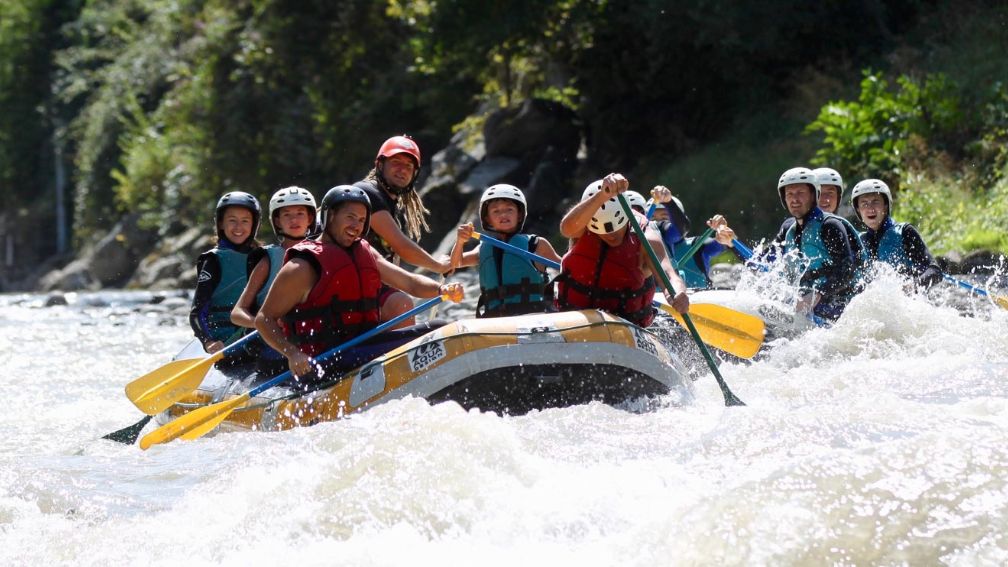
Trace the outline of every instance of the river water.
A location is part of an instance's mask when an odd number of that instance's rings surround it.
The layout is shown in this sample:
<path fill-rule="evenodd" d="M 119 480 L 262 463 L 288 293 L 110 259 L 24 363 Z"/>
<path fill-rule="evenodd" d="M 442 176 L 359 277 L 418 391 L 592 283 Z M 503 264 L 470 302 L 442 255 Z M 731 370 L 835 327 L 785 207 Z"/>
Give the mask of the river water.
<path fill-rule="evenodd" d="M 0 513 L 0 565 L 66 564 L 70 565 L 285 564 L 310 565 L 744 565 L 883 564 L 1005 565 L 1008 559 L 1008 311 L 988 306 L 973 317 L 884 285 L 874 285 L 854 301 L 836 326 L 774 341 L 770 353 L 753 363 L 723 363 L 721 373 L 747 407 L 726 409 L 714 380 L 704 368 L 696 368 L 696 401 L 690 405 L 635 413 L 597 404 L 504 417 L 406 398 L 340 421 L 279 433 L 232 433 L 141 449 L 99 439 L 143 417 L 123 395 L 123 384 L 161 365 L 191 337 L 183 314 L 150 304 L 150 292 L 72 294 L 66 306 L 45 307 L 43 295 L 0 295 Z"/>

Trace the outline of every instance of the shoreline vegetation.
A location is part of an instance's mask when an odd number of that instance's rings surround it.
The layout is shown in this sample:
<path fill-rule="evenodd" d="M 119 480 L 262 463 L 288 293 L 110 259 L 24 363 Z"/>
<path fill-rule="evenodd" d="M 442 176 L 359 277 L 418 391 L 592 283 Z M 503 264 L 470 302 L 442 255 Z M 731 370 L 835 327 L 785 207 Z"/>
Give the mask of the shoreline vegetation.
<path fill-rule="evenodd" d="M 981 1 L 870 1 L 852 5 L 814 5 L 799 14 L 778 0 L 756 6 L 675 6 L 590 0 L 526 2 L 502 7 L 479 2 L 386 2 L 312 6 L 294 11 L 284 3 L 107 0 L 67 2 L 28 0 L 0 7 L 0 291 L 140 287 L 188 283 L 195 254 L 207 241 L 213 204 L 220 193 L 239 188 L 264 198 L 281 186 L 302 185 L 320 196 L 328 187 L 364 177 L 379 141 L 402 131 L 415 136 L 424 152 L 423 183 L 435 230 L 422 244 L 434 250 L 466 212 L 478 185 L 505 181 L 537 191 L 534 228 L 546 236 L 586 182 L 607 171 L 623 171 L 639 191 L 660 183 L 673 189 L 695 219 L 722 212 L 747 243 L 771 236 L 783 216 L 773 188 L 778 172 L 795 165 L 834 167 L 843 174 L 848 189 L 865 177 L 883 178 L 894 190 L 893 216 L 918 227 L 935 256 L 982 259 L 995 268 L 1008 250 L 1008 69 L 1008 7 Z M 259 237 L 272 239 L 267 222 Z"/>

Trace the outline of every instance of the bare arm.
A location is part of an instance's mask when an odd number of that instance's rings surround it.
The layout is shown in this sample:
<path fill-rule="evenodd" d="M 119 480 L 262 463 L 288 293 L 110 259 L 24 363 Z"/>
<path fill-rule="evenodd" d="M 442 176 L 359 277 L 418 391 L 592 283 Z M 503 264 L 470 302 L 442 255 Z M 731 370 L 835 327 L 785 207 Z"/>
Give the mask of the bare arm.
<path fill-rule="evenodd" d="M 562 259 L 557 253 L 550 242 L 545 238 L 539 236 L 537 243 L 535 253 L 547 259 L 560 263 Z M 539 270 L 545 267 L 536 262 L 536 266 Z"/>
<path fill-rule="evenodd" d="M 458 227 L 457 232 L 457 240 L 452 249 L 450 262 L 452 270 L 464 267 L 477 265 L 479 261 L 479 252 L 480 244 L 473 249 L 468 252 L 463 251 L 464 245 L 472 236 L 475 228 L 471 222 Z"/>
<path fill-rule="evenodd" d="M 375 232 L 384 239 L 395 253 L 408 263 L 440 274 L 449 271 L 450 265 L 446 262 L 438 261 L 401 231 L 388 211 L 378 211 L 372 215 L 370 222 L 370 229 Z"/>
<path fill-rule="evenodd" d="M 623 175 L 616 173 L 611 173 L 602 179 L 602 190 L 586 200 L 583 200 L 573 207 L 561 220 L 560 229 L 562 236 L 572 239 L 580 238 L 584 233 L 592 217 L 603 203 L 618 193 L 626 192 L 630 184 Z"/>
<path fill-rule="evenodd" d="M 579 238 L 584 234 L 592 217 L 602 204 L 611 197 L 607 192 L 601 191 L 587 200 L 581 201 L 572 208 L 562 219 L 560 225 L 560 232 L 566 238 L 574 239 Z"/>
<path fill-rule="evenodd" d="M 292 372 L 297 375 L 304 375 L 311 370 L 311 359 L 295 345 L 287 340 L 279 323 L 280 318 L 287 314 L 297 305 L 305 300 L 319 277 L 315 269 L 308 261 L 301 258 L 294 258 L 284 264 L 277 275 L 255 319 L 255 325 L 264 341 L 287 358 Z"/>
<path fill-rule="evenodd" d="M 441 293 L 441 284 L 428 277 L 409 272 L 378 256 L 375 252 L 375 257 L 382 282 L 415 297 L 426 298 L 433 298 Z"/>
<path fill-rule="evenodd" d="M 251 312 L 252 307 L 259 292 L 265 284 L 270 270 L 268 255 L 258 262 L 250 275 L 246 286 L 231 313 L 231 322 L 239 326 L 249 328 L 255 328 L 255 317 Z"/>

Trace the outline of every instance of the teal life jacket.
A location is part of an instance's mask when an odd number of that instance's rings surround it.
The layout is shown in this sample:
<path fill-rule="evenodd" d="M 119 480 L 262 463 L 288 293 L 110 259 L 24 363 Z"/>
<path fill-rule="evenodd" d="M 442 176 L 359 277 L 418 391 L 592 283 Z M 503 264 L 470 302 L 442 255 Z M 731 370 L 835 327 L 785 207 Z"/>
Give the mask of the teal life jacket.
<path fill-rule="evenodd" d="M 802 231 L 800 247 L 797 242 L 797 236 L 798 222 L 794 223 L 785 233 L 784 251 L 790 271 L 797 275 L 808 271 L 821 269 L 832 264 L 832 259 L 822 239 L 821 233 L 826 216 L 835 216 L 824 212 L 816 207 L 806 220 Z M 821 276 L 810 283 L 815 288 L 820 288 L 825 282 L 825 277 Z M 796 249 L 800 254 L 793 254 Z"/>
<path fill-rule="evenodd" d="M 695 289 L 702 289 L 710 287 L 711 283 L 705 269 L 700 265 L 703 261 L 702 256 L 702 249 L 697 251 L 694 255 L 681 265 L 679 265 L 686 253 L 695 241 L 696 237 L 688 237 L 679 241 L 670 247 L 672 251 L 677 269 L 688 288 Z"/>
<path fill-rule="evenodd" d="M 866 248 L 866 254 L 890 265 L 902 274 L 911 274 L 914 266 L 912 260 L 906 252 L 903 245 L 903 231 L 907 223 L 897 223 L 888 217 L 881 228 L 882 234 L 876 254 L 872 255 Z M 866 240 L 869 236 L 868 231 L 861 234 Z"/>
<path fill-rule="evenodd" d="M 482 244 L 479 250 L 480 295 L 476 310 L 476 317 L 510 316 L 546 311 L 552 301 L 552 294 L 548 292 L 547 278 L 545 274 L 536 269 L 532 262 L 515 254 L 506 252 L 488 244 Z M 517 247 L 534 253 L 536 236 L 528 234 L 515 234 L 506 241 Z"/>
<path fill-rule="evenodd" d="M 285 253 L 285 249 L 281 245 L 272 244 L 263 248 L 264 256 L 269 261 L 269 272 L 266 280 L 256 296 L 256 302 L 258 306 L 262 306 L 269 290 L 274 280 L 282 265 Z"/>
<path fill-rule="evenodd" d="M 248 280 L 247 253 L 217 247 L 208 252 L 215 255 L 220 265 L 221 271 L 221 278 L 211 297 L 207 318 L 208 326 L 208 334 L 216 340 L 226 341 L 234 336 L 240 328 L 231 323 L 230 316 L 232 310 L 240 297 Z"/>

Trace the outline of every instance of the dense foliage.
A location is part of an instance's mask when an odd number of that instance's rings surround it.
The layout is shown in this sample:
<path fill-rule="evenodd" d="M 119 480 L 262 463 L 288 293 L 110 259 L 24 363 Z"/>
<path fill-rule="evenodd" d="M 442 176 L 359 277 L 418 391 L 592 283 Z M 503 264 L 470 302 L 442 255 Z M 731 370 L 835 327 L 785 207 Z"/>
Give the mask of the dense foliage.
<path fill-rule="evenodd" d="M 53 195 L 53 160 L 63 155 L 70 173 L 75 231 L 79 240 L 111 225 L 126 210 L 141 210 L 147 223 L 167 231 L 207 221 L 214 198 L 230 189 L 248 190 L 264 198 L 276 188 L 297 183 L 317 191 L 364 176 L 377 146 L 388 135 L 409 131 L 430 155 L 463 124 L 473 133 L 489 111 L 535 96 L 565 102 L 581 115 L 591 174 L 618 169 L 679 187 L 698 218 L 714 207 L 744 213 L 749 228 L 762 229 L 779 220 L 774 198 L 754 200 L 780 169 L 815 158 L 846 171 L 849 178 L 870 174 L 898 181 L 902 188 L 926 186 L 935 158 L 962 174 L 964 161 L 976 162 L 976 173 L 956 189 L 968 200 L 998 186 L 1004 165 L 1005 89 L 992 84 L 983 97 L 963 95 L 977 80 L 939 73 L 957 62 L 923 58 L 906 67 L 937 70 L 919 75 L 886 63 L 918 33 L 931 39 L 950 3 L 909 0 L 810 3 L 797 10 L 793 2 L 542 0 L 497 3 L 468 0 L 307 1 L 277 0 L 25 0 L 0 6 L 0 197 L 15 210 Z M 988 19 L 1003 16 L 1003 9 L 976 2 Z M 860 96 L 850 85 L 862 68 L 880 69 L 863 73 Z"/>

